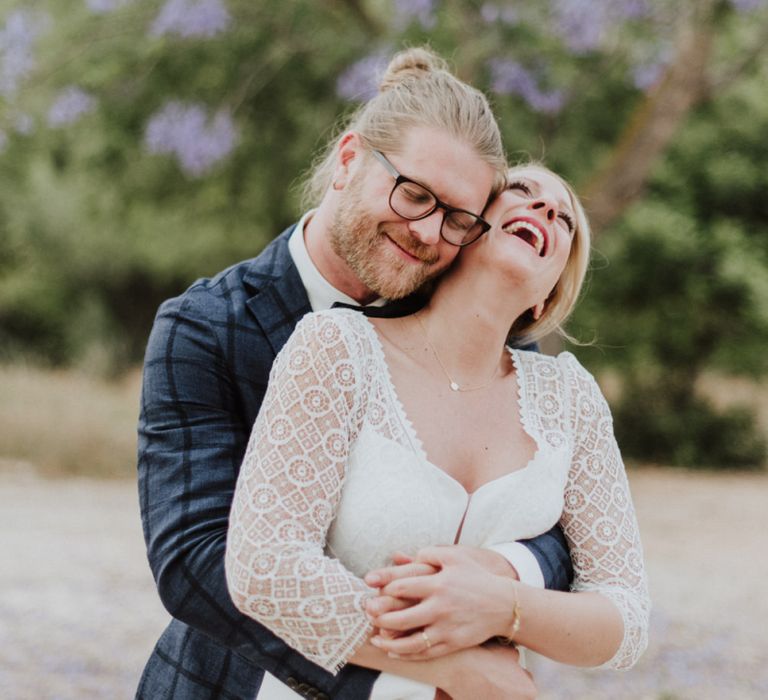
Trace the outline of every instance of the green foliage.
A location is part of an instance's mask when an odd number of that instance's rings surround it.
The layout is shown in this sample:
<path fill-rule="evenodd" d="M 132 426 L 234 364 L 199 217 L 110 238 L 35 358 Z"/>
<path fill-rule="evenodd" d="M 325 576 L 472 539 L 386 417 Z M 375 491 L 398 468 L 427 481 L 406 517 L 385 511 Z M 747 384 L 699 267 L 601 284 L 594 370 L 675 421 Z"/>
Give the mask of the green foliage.
<path fill-rule="evenodd" d="M 625 379 L 624 391 L 614 417 L 625 453 L 637 459 L 688 465 L 757 467 L 766 461 L 766 447 L 746 409 L 720 413 L 696 394 L 696 383 L 704 371 L 714 368 L 732 373 L 759 376 L 768 370 L 765 348 L 768 341 L 768 178 L 765 171 L 768 154 L 763 136 L 768 125 L 768 106 L 763 98 L 765 73 L 761 69 L 696 112 L 653 176 L 646 197 L 629 210 L 623 220 L 598 243 L 608 265 L 595 271 L 587 296 L 577 315 L 578 326 L 598 326 L 598 344 L 606 349 L 596 364 L 619 367 Z"/>
<path fill-rule="evenodd" d="M 15 106 L 35 113 L 39 128 L 29 136 L 12 134 L 0 164 L 0 341 L 5 357 L 23 352 L 57 364 L 84 361 L 93 345 L 107 345 L 114 368 L 139 359 L 157 306 L 201 275 L 210 275 L 242 258 L 253 256 L 297 216 L 296 198 L 291 188 L 322 135 L 346 105 L 334 95 L 335 78 L 359 50 L 355 42 L 335 41 L 338 12 L 311 2 L 238 4 L 236 26 L 219 40 L 152 37 L 146 34 L 159 3 L 141 1 L 100 19 L 83 10 L 50 3 L 56 28 L 41 45 L 42 69 Z M 170 98 L 231 108 L 240 127 L 239 145 L 232 155 L 204 177 L 187 176 L 169 156 L 148 154 L 143 142 L 148 118 Z M 46 128 L 45 112 L 57 89 L 73 83 L 100 97 L 98 110 L 63 128 Z"/>
<path fill-rule="evenodd" d="M 5 10 L 46 11 L 51 26 L 34 44 L 37 67 L 16 94 L 0 103 L 0 360 L 29 354 L 44 362 L 114 371 L 139 360 L 157 305 L 195 280 L 253 255 L 300 214 L 296 182 L 344 115 L 356 105 L 338 96 L 337 79 L 360 58 L 426 42 L 450 59 L 460 76 L 490 93 L 511 159 L 542 158 L 580 188 L 614 151 L 646 98 L 635 82 L 638 72 L 673 54 L 678 26 L 694 2 L 652 0 L 648 17 L 628 15 L 606 27 L 598 43 L 573 47 L 574 32 L 558 31 L 555 3 L 435 0 L 433 16 L 407 15 L 408 3 L 391 0 L 350 0 L 346 2 L 224 0 L 233 20 L 224 32 L 210 37 L 155 36 L 149 31 L 163 3 L 158 0 L 132 0 L 103 15 L 88 11 L 85 1 L 13 3 Z M 629 379 L 616 420 L 630 456 L 653 460 L 730 462 L 759 461 L 759 448 L 743 419 L 725 415 L 715 431 L 714 412 L 695 395 L 696 378 L 711 368 L 757 376 L 768 370 L 764 349 L 768 336 L 768 155 L 765 57 L 757 50 L 750 61 L 741 52 L 760 38 L 760 22 L 724 1 L 712 72 L 730 76 L 689 119 L 638 201 L 612 229 L 601 234 L 589 291 L 573 324 L 576 334 L 589 339 L 596 332 L 601 353 L 578 352 L 595 370 L 615 366 Z M 171 102 L 204 107 L 209 123 L 220 109 L 231 117 L 237 135 L 234 149 L 195 173 L 169 153 L 153 153 L 147 146 L 149 124 Z M 50 126 L 47 115 L 60 90 L 74 84 L 93 97 L 96 106 L 68 124 Z M 738 453 L 719 452 L 701 435 L 719 432 L 724 443 L 745 445 Z M 531 76 L 532 85 L 500 88 L 499 70 L 508 81 L 516 69 Z M 633 441 L 647 407 L 656 407 L 644 438 Z M 31 133 L 13 126 L 23 114 L 33 119 Z M 698 435 L 699 457 L 685 445 L 686 435 Z M 514 13 L 491 21 L 483 14 L 494 8 Z M 596 10 L 583 28 L 588 33 L 600 17 Z M 665 392 L 678 384 L 674 399 Z"/>
<path fill-rule="evenodd" d="M 624 386 L 623 398 L 614 411 L 616 436 L 624 454 L 646 462 L 671 464 L 696 468 L 759 468 L 766 457 L 766 441 L 758 434 L 753 414 L 746 408 L 733 408 L 722 411 L 716 410 L 711 403 L 692 394 L 690 386 L 683 382 L 677 387 L 668 385 L 666 381 L 675 377 L 668 373 L 662 382 L 648 382 L 645 386 L 641 380 L 627 379 Z"/>

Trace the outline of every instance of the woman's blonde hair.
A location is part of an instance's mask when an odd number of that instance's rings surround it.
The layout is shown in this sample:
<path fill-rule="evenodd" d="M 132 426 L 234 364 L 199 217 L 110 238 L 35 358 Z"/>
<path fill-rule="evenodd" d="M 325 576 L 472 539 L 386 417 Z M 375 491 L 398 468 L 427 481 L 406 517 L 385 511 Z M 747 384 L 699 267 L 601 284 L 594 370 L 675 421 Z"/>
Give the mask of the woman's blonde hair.
<path fill-rule="evenodd" d="M 572 186 L 560 176 L 539 163 L 531 162 L 512 167 L 507 173 L 507 180 L 513 179 L 518 172 L 531 170 L 554 177 L 561 183 L 569 194 L 574 220 L 574 231 L 569 256 L 562 274 L 546 301 L 544 309 L 539 319 L 535 320 L 531 311 L 527 312 L 517 319 L 510 332 L 510 337 L 519 342 L 533 342 L 551 333 L 557 333 L 573 342 L 578 342 L 565 331 L 563 325 L 571 313 L 579 296 L 588 269 L 591 241 L 590 226 L 584 209 Z"/>
<path fill-rule="evenodd" d="M 507 165 L 499 129 L 488 101 L 483 93 L 460 80 L 450 72 L 445 61 L 427 48 L 412 48 L 397 53 L 390 62 L 380 82 L 378 94 L 361 106 L 344 122 L 316 161 L 304 182 L 302 202 L 306 208 L 317 206 L 331 183 L 335 164 L 335 153 L 340 134 L 350 130 L 359 133 L 370 148 L 387 153 L 400 153 L 406 132 L 413 127 L 428 127 L 442 130 L 473 148 L 477 154 L 497 172 L 493 195 L 502 186 Z"/>

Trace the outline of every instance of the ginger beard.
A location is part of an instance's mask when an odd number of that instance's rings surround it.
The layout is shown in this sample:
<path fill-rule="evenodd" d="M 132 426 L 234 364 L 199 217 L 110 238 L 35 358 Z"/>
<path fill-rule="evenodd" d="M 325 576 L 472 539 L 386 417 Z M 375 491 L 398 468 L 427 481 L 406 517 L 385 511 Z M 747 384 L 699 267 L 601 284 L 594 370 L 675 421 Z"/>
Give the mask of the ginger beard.
<path fill-rule="evenodd" d="M 389 230 L 369 213 L 362 200 L 361 193 L 361 182 L 356 178 L 346 187 L 331 224 L 330 241 L 334 253 L 344 260 L 357 277 L 369 290 L 386 299 L 395 300 L 410 295 L 430 279 L 436 276 L 445 266 L 437 265 L 440 256 L 434 246 L 426 245 L 404 231 L 407 227 L 394 225 Z M 387 236 L 408 253 L 418 258 L 421 262 L 404 260 L 392 247 L 392 243 L 387 240 Z"/>

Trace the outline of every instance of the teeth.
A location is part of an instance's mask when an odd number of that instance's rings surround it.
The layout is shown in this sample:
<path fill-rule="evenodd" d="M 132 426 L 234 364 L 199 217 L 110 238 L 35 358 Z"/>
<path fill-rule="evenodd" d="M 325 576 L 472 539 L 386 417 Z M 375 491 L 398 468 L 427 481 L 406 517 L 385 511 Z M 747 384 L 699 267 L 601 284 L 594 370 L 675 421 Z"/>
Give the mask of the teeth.
<path fill-rule="evenodd" d="M 522 221 L 518 221 L 502 228 L 503 231 L 512 235 L 517 235 L 534 247 L 537 253 L 541 255 L 544 249 L 545 241 L 541 231 L 535 226 L 527 222 Z M 521 233 L 524 231 L 530 234 L 530 236 Z"/>

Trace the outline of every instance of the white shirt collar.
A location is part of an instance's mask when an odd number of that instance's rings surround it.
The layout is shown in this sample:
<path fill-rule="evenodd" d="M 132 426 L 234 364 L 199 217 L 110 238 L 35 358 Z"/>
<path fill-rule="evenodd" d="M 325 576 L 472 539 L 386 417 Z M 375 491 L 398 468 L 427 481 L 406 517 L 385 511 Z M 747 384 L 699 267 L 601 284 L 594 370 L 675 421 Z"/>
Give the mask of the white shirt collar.
<path fill-rule="evenodd" d="M 288 245 L 289 251 L 307 293 L 312 311 L 319 311 L 331 308 L 335 302 L 342 302 L 347 304 L 358 305 L 357 301 L 334 287 L 324 278 L 311 259 L 306 247 L 304 237 L 304 230 L 307 219 L 315 212 L 312 210 L 307 212 L 301 217 L 289 239 Z M 371 302 L 370 306 L 382 306 L 387 302 L 383 297 Z"/>

